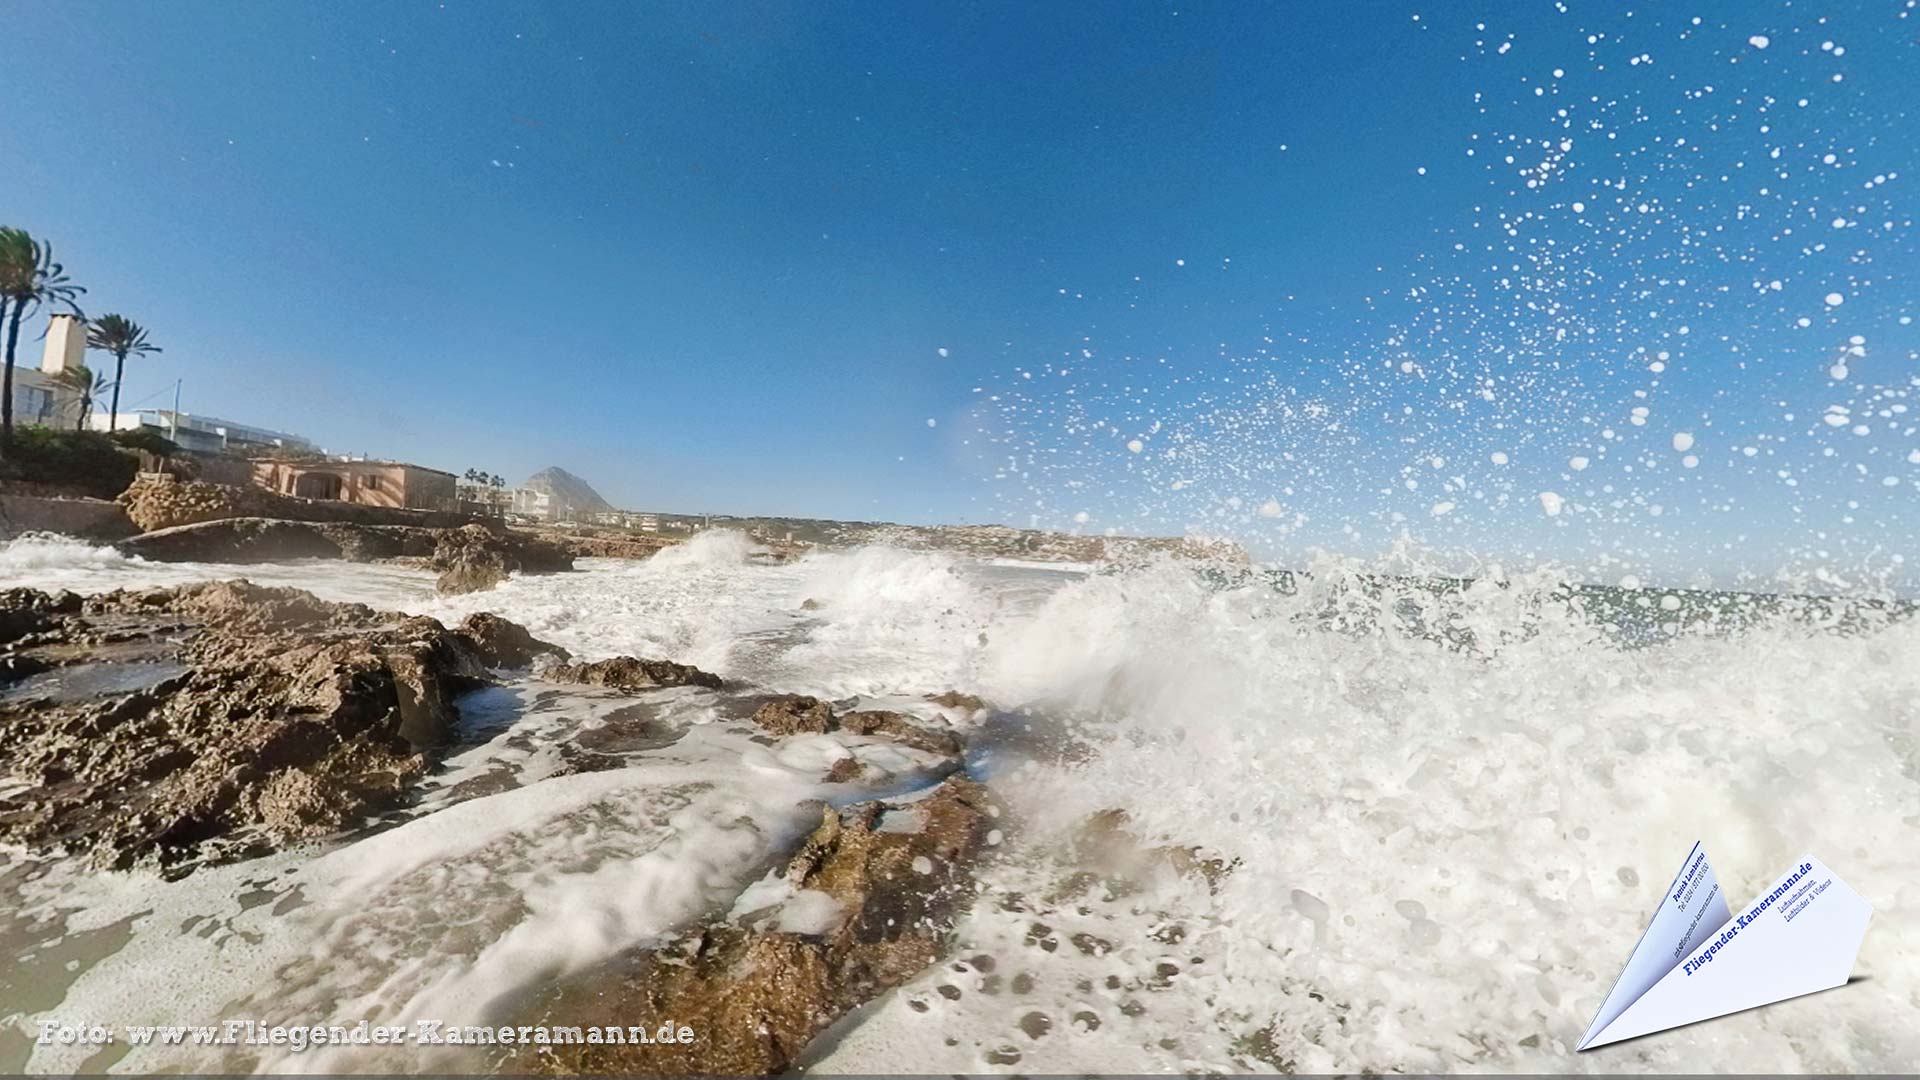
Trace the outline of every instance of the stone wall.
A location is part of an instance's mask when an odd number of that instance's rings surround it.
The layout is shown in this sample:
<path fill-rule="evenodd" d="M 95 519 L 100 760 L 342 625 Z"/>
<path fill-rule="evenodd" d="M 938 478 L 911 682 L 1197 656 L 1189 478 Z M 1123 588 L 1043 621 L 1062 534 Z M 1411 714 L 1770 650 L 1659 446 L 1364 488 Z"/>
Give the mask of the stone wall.
<path fill-rule="evenodd" d="M 111 541 L 127 537 L 138 531 L 121 505 L 101 499 L 52 497 L 20 494 L 0 494 L 0 540 L 9 540 L 28 532 L 49 532 L 91 540 Z"/>
<path fill-rule="evenodd" d="M 182 480 L 164 473 L 142 473 L 119 498 L 133 524 L 145 531 L 235 517 L 259 517 L 314 522 L 342 522 L 370 525 L 409 525 L 432 528 L 455 528 L 474 519 L 455 512 L 414 510 L 295 498 L 258 488 Z"/>

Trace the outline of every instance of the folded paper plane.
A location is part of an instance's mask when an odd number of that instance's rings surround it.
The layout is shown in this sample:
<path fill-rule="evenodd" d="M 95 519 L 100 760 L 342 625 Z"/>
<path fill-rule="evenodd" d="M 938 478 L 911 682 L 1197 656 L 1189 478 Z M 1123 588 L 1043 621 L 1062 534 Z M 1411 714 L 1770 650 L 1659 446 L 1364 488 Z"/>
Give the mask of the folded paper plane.
<path fill-rule="evenodd" d="M 1752 902 L 1731 911 L 1701 845 L 1696 843 L 1662 898 L 1643 935 L 1576 1049 L 1583 1050 L 1839 986 L 1848 980 L 1872 910 L 1858 894 L 1811 855 L 1805 856 Z"/>

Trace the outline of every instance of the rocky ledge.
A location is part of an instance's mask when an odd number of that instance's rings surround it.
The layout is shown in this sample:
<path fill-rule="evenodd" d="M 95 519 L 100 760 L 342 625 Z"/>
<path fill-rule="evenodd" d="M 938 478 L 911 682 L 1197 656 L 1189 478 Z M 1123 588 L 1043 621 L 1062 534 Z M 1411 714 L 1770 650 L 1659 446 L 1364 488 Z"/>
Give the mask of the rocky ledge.
<path fill-rule="evenodd" d="M 724 683 L 719 677 L 692 666 L 664 660 L 622 656 L 590 663 L 553 665 L 543 673 L 549 679 L 628 691 L 692 685 L 710 689 L 720 689 Z"/>
<path fill-rule="evenodd" d="M 401 525 L 373 525 L 348 522 L 316 522 L 254 517 L 230 517 L 160 529 L 121 541 L 117 546 L 125 553 L 157 561 L 178 562 L 252 563 L 312 558 L 367 562 L 392 559 L 415 559 L 440 572 L 436 583 L 440 593 L 467 593 L 492 588 L 513 573 L 548 573 L 572 570 L 572 555 L 560 547 L 535 537 L 478 524 L 446 529 Z"/>
<path fill-rule="evenodd" d="M 846 1013 L 903 983 L 945 954 L 956 920 L 972 900 L 974 867 L 991 842 L 993 810 L 981 785 L 953 776 L 919 799 L 821 808 L 821 823 L 782 868 L 748 892 L 765 903 L 739 903 L 728 917 L 699 926 L 666 947 L 634 950 L 542 994 L 529 1010 L 531 1023 L 626 1026 L 639 1018 L 669 1018 L 697 1034 L 691 1043 L 600 1045 L 590 1043 L 538 1048 L 503 1064 L 503 1072 L 772 1075 L 790 1071 L 809 1042 Z"/>
<path fill-rule="evenodd" d="M 363 605 L 326 603 L 302 591 L 226 582 L 81 596 L 16 589 L 0 593 L 0 770 L 18 782 L 0 787 L 0 842 L 86 853 L 104 867 L 153 865 L 168 869 L 256 854 L 299 839 L 335 833 L 401 804 L 456 731 L 455 696 L 490 681 L 490 666 L 517 666 L 545 647 L 508 621 L 482 614 L 451 630 L 434 619 L 377 612 Z"/>
<path fill-rule="evenodd" d="M 881 710 L 872 710 L 837 713 L 830 704 L 810 696 L 784 695 L 772 699 L 759 706 L 752 716 L 753 723 L 777 735 L 841 732 L 858 735 L 884 736 L 911 747 L 934 754 L 957 755 L 964 749 L 961 739 L 952 732 L 927 726 L 904 713 Z"/>

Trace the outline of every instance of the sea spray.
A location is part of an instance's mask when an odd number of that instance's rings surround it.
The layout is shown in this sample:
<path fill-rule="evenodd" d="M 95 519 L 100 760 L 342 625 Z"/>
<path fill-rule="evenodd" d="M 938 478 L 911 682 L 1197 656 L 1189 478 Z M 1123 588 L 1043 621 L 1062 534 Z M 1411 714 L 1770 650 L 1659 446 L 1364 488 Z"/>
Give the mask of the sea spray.
<path fill-rule="evenodd" d="M 1847 853 L 1851 877 L 1881 912 L 1862 958 L 1868 989 L 1666 1036 L 1622 1051 L 1645 1068 L 1886 1068 L 1920 1054 L 1903 1004 L 1920 986 L 1894 958 L 1920 944 L 1920 924 L 1896 902 L 1920 800 L 1909 730 L 1920 691 L 1920 630 L 1899 605 L 1706 594 L 1667 605 L 1668 590 L 1571 590 L 1551 570 L 1467 581 L 1420 574 L 1417 558 L 1382 565 L 1327 557 L 1300 568 L 1216 568 L 1169 560 L 1111 573 L 1071 574 L 981 565 L 936 554 L 874 549 L 817 553 L 795 563 L 694 559 L 682 564 L 585 560 L 581 573 L 520 580 L 453 604 L 425 592 L 403 606 L 451 617 L 476 604 L 542 629 L 588 658 L 630 651 L 698 662 L 710 651 L 759 684 L 831 695 L 960 689 L 1070 733 L 1080 752 L 992 776 L 1012 812 L 988 895 L 964 930 L 969 947 L 1030 991 L 949 998 L 931 981 L 879 1006 L 833 1064 L 872 1070 L 903 1053 L 937 1068 L 971 1072 L 1003 1043 L 1021 1046 L 1023 1068 L 1239 1066 L 1558 1068 L 1604 989 L 1621 940 L 1637 934 L 1653 865 L 1696 835 L 1714 835 L 1731 865 L 1773 865 L 1811 846 Z M 578 921 L 616 899 L 610 852 L 641 850 L 654 817 L 592 810 L 572 820 L 500 817 L 480 801 L 467 813 L 513 835 L 492 879 L 534 891 L 538 910 Z M 387 1000 L 428 1002 L 512 980 L 463 976 L 466 955 L 521 956 L 504 923 L 477 922 L 468 951 L 418 955 L 362 929 L 326 940 L 370 948 L 298 970 L 293 991 L 315 1002 L 380 984 Z M 127 962 L 163 973 L 202 963 L 193 940 L 170 931 L 200 912 L 238 919 L 241 877 L 225 874 L 125 894 L 47 878 L 26 904 L 95 928 L 159 903 L 170 915 L 134 931 Z M 1043 920 L 1025 909 L 1086 875 L 1070 842 L 1093 816 L 1117 809 L 1142 846 L 1197 851 L 1223 869 L 1213 879 L 1159 872 L 1133 892 L 1089 892 Z M 389 589 L 363 567 L 339 564 L 187 568 L 208 576 L 301 575 L 340 591 Z M 515 799 L 554 815 L 596 779 L 560 778 Z M 326 866 L 372 874 L 398 842 L 330 855 Z M 229 943 L 231 993 L 266 993 L 263 980 Z M 465 881 L 458 858 L 382 881 Z M 180 570 L 135 564 L 114 571 L 114 588 Z M 71 566 L 41 558 L 33 574 L 78 574 L 91 549 L 74 547 Z M 73 992 L 76 1007 L 114 984 L 105 968 Z M 459 819 L 434 813 L 411 828 L 427 838 Z M 1651 613 L 1650 629 L 1623 634 L 1623 613 Z M 247 932 L 283 929 L 262 910 Z M 538 850 L 539 836 L 591 838 Z M 258 949 L 305 947 L 267 935 Z M 946 966 L 924 978 L 970 981 Z M 1734 1045 L 1710 1036 L 1739 1024 Z"/>

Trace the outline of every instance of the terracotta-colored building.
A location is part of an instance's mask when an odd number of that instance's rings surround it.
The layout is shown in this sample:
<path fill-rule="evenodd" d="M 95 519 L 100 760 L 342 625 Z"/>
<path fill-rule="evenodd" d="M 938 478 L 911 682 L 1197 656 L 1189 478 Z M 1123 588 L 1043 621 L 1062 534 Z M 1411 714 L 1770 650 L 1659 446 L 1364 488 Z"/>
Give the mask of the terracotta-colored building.
<path fill-rule="evenodd" d="M 360 505 L 439 510 L 453 509 L 456 504 L 456 476 L 447 472 L 404 463 L 378 461 L 266 460 L 254 464 L 254 482 L 259 486 L 286 495 L 308 499 L 341 501 Z"/>

